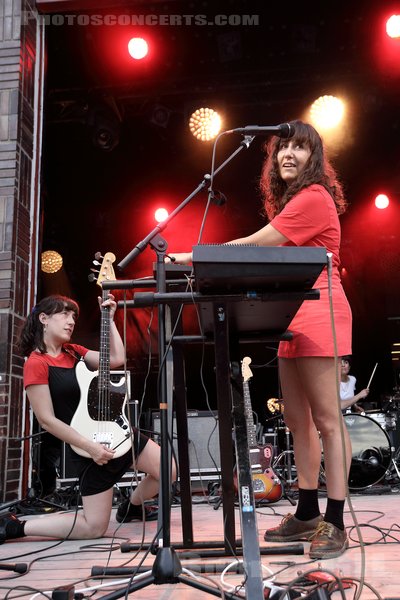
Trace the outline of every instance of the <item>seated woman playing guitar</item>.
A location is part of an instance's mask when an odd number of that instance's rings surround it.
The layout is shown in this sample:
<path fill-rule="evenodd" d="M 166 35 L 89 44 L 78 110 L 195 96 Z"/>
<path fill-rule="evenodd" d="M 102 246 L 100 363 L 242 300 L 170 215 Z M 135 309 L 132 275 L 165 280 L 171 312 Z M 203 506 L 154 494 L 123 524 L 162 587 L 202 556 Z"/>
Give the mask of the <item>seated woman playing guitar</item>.
<path fill-rule="evenodd" d="M 103 537 L 108 527 L 112 508 L 113 487 L 126 471 L 136 469 L 147 473 L 132 493 L 130 499 L 120 505 L 117 512 L 117 522 L 130 521 L 134 519 L 154 520 L 158 512 L 141 505 L 144 500 L 152 498 L 158 493 L 159 483 L 160 449 L 156 443 L 125 424 L 124 437 L 127 449 L 123 453 L 109 444 L 96 440 L 93 435 L 78 431 L 79 427 L 72 427 L 70 423 L 81 402 L 88 403 L 88 397 L 82 399 L 81 387 L 77 377 L 78 366 L 94 376 L 93 371 L 99 368 L 100 353 L 70 342 L 79 313 L 77 302 L 62 296 L 50 296 L 43 299 L 34 307 L 23 328 L 20 343 L 22 354 L 29 357 L 24 366 L 24 386 L 33 411 L 41 427 L 67 444 L 71 462 L 76 467 L 84 510 L 76 515 L 58 513 L 22 522 L 11 514 L 0 519 L 0 544 L 9 539 L 27 536 L 48 536 L 53 538 L 88 539 Z M 124 349 L 122 341 L 113 319 L 117 304 L 111 294 L 99 299 L 100 308 L 107 313 L 109 320 L 109 367 L 115 368 L 124 363 Z M 171 475 L 173 481 L 176 476 L 174 464 Z"/>

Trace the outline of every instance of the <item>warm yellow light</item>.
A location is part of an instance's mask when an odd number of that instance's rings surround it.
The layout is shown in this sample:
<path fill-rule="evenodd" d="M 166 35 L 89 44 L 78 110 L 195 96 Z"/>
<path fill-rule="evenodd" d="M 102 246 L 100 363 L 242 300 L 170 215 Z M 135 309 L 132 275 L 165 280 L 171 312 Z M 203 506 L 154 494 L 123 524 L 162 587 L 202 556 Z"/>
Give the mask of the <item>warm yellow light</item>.
<path fill-rule="evenodd" d="M 43 252 L 41 256 L 41 270 L 46 273 L 54 273 L 58 272 L 61 268 L 63 264 L 63 260 L 61 255 L 57 252 L 52 250 L 48 250 Z"/>
<path fill-rule="evenodd" d="M 312 105 L 310 111 L 310 116 L 312 121 L 316 128 L 327 129 L 331 129 L 337 126 L 343 119 L 345 111 L 345 106 L 342 100 L 332 95 L 326 95 L 318 98 Z"/>
<path fill-rule="evenodd" d="M 192 134 L 198 139 L 202 141 L 208 141 L 215 138 L 218 133 L 220 132 L 222 124 L 221 118 L 217 112 L 209 108 L 198 108 L 191 116 L 189 122 L 189 128 Z"/>

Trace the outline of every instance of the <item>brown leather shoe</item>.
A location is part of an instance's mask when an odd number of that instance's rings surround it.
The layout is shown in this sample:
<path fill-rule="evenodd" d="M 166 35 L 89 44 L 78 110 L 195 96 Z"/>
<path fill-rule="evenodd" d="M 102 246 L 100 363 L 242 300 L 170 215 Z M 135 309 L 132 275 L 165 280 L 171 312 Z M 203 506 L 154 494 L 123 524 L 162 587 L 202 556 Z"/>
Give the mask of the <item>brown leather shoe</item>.
<path fill-rule="evenodd" d="M 304 521 L 297 519 L 294 515 L 290 513 L 284 517 L 280 524 L 276 528 L 267 529 L 264 535 L 264 540 L 274 542 L 285 542 L 302 540 L 310 538 L 316 531 L 319 524 L 323 519 L 322 515 L 310 520 Z"/>
<path fill-rule="evenodd" d="M 311 539 L 310 553 L 310 558 L 332 558 L 340 556 L 348 548 L 348 540 L 346 530 L 342 530 L 330 523 L 323 521 L 321 521 Z"/>

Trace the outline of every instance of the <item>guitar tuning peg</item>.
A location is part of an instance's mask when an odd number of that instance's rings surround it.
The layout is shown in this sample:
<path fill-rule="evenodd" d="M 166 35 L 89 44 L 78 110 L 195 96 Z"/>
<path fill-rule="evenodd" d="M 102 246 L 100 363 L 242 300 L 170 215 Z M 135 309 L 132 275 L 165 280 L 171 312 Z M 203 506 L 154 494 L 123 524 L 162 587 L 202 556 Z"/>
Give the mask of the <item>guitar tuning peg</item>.
<path fill-rule="evenodd" d="M 93 260 L 92 263 L 96 266 L 101 266 L 101 263 L 99 261 L 95 260 Z"/>
<path fill-rule="evenodd" d="M 103 259 L 103 257 L 101 253 L 100 252 L 96 252 L 95 255 L 95 259 L 98 260 L 98 261 Z"/>
<path fill-rule="evenodd" d="M 94 274 L 92 273 L 91 272 L 88 276 L 88 281 L 92 283 L 93 282 L 97 279 L 96 278 Z"/>
<path fill-rule="evenodd" d="M 100 273 L 100 271 L 96 269 L 92 268 L 90 268 L 90 271 L 93 273 Z"/>

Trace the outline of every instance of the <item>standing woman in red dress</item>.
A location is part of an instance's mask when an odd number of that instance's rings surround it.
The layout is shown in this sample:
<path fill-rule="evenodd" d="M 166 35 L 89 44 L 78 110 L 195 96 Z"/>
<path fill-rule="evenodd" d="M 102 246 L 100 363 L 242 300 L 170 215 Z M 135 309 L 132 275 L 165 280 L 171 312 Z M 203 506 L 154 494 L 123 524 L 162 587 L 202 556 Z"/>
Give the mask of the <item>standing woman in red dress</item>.
<path fill-rule="evenodd" d="M 342 446 L 341 425 L 342 416 L 338 404 L 339 366 L 335 357 L 351 354 L 352 314 L 341 283 L 338 269 L 341 234 L 338 215 L 345 211 L 346 205 L 341 186 L 332 167 L 326 158 L 322 141 L 318 133 L 311 125 L 298 121 L 293 121 L 294 135 L 291 139 L 271 138 L 267 148 L 267 157 L 262 168 L 261 185 L 266 213 L 271 222 L 249 236 L 228 242 L 236 244 L 254 244 L 262 246 L 298 246 L 325 247 L 332 256 L 332 290 L 334 321 L 337 343 L 335 348 L 329 304 L 327 267 L 322 272 L 313 287 L 320 289 L 320 300 L 304 302 L 290 324 L 293 340 L 279 344 L 279 372 L 285 409 L 285 421 L 293 436 L 293 446 L 299 486 L 299 498 L 296 513 L 287 515 L 277 527 L 266 530 L 264 537 L 266 541 L 283 542 L 311 539 L 310 558 L 331 558 L 341 555 L 348 545 L 343 515 L 351 456 L 351 445 L 347 430 L 343 425 L 345 453 Z M 327 493 L 327 505 L 324 517 L 320 513 L 318 498 L 318 482 L 321 459 L 320 437 L 323 446 Z M 176 262 L 191 262 L 192 253 L 174 254 Z"/>

